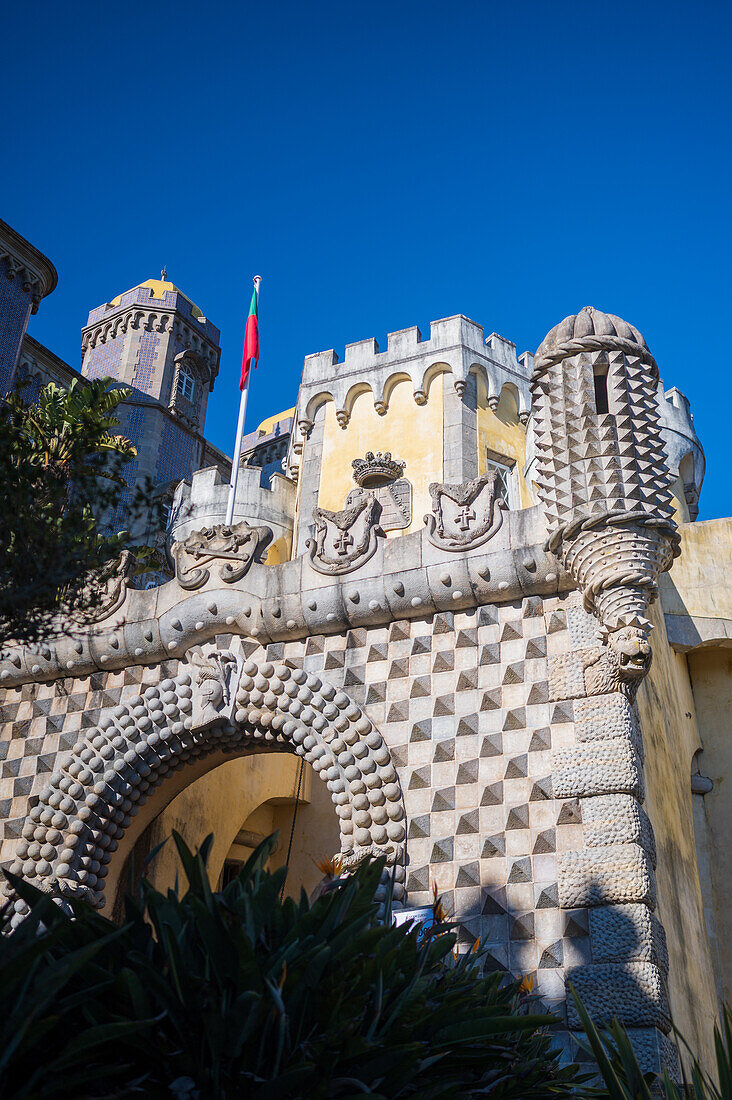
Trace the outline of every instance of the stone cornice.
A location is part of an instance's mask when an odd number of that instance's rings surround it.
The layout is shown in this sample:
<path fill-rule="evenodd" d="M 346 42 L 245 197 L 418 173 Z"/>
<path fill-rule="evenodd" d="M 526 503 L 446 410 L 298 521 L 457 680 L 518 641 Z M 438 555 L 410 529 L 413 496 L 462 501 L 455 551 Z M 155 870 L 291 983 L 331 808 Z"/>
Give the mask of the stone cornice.
<path fill-rule="evenodd" d="M 54 375 L 65 383 L 69 383 L 74 380 L 85 381 L 84 376 L 44 345 L 26 332 L 23 340 L 21 350 L 21 361 L 24 357 L 35 364 L 50 375 Z"/>
<path fill-rule="evenodd" d="M 82 357 L 90 349 L 127 333 L 129 329 L 165 333 L 184 337 L 188 332 L 193 341 L 187 350 L 198 356 L 209 374 L 209 388 L 213 388 L 213 383 L 218 373 L 221 349 L 209 336 L 194 325 L 173 307 L 163 307 L 155 309 L 143 308 L 138 303 L 118 307 L 107 316 L 83 327 L 82 332 Z"/>
<path fill-rule="evenodd" d="M 305 555 L 279 565 L 254 564 L 236 583 L 222 583 L 218 569 L 211 569 L 210 578 L 191 594 L 175 580 L 151 591 L 129 590 L 122 605 L 104 622 L 74 635 L 8 652 L 0 663 L 0 684 L 9 687 L 29 682 L 90 675 L 94 672 L 155 663 L 169 657 L 180 657 L 191 647 L 224 632 L 249 637 L 260 643 L 342 632 L 350 628 L 380 626 L 401 619 L 420 618 L 442 612 L 502 603 L 529 596 L 550 596 L 575 586 L 544 546 L 546 532 L 539 507 L 510 513 L 492 541 L 469 552 L 452 552 L 433 546 L 424 530 L 379 543 L 378 551 L 359 569 L 345 576 L 324 576 L 313 569 Z"/>
<path fill-rule="evenodd" d="M 49 259 L 8 224 L 0 219 L 0 259 L 4 260 L 9 278 L 21 278 L 24 288 L 32 292 L 33 312 L 36 312 L 41 299 L 49 294 L 55 289 L 58 279 L 57 271 Z"/>
<path fill-rule="evenodd" d="M 713 617 L 694 615 L 683 615 L 675 613 L 665 613 L 665 624 L 669 644 L 676 652 L 685 654 L 697 650 L 711 647 L 728 649 L 732 647 L 732 619 L 720 617 Z"/>

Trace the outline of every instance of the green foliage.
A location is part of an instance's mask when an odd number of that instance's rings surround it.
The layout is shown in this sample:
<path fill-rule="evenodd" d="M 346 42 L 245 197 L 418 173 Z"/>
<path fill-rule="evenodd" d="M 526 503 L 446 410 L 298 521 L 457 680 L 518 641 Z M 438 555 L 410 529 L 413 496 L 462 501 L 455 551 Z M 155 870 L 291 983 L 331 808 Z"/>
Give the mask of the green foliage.
<path fill-rule="evenodd" d="M 703 1071 L 696 1060 L 692 1059 L 691 1080 L 687 1080 L 685 1074 L 681 1085 L 676 1085 L 665 1071 L 659 1081 L 654 1074 L 643 1074 L 625 1029 L 615 1020 L 607 1031 L 601 1033 L 593 1023 L 573 989 L 572 993 L 587 1039 L 587 1048 L 592 1054 L 599 1068 L 604 1087 L 595 1091 L 588 1089 L 588 1095 L 606 1096 L 614 1100 L 656 1100 L 660 1096 L 667 1100 L 732 1100 L 732 1016 L 728 1008 L 724 1007 L 721 1027 L 715 1026 L 716 1075 L 718 1084 Z M 676 1032 L 679 1042 L 685 1046 L 682 1036 Z"/>
<path fill-rule="evenodd" d="M 125 487 L 124 468 L 137 452 L 129 440 L 112 432 L 119 423 L 115 413 L 131 391 L 121 388 L 110 389 L 111 379 L 74 381 L 68 391 L 52 383 L 41 390 L 36 404 L 25 404 L 21 389 L 0 403 L 0 510 L 4 521 L 0 527 L 0 646 L 14 642 L 30 642 L 75 628 L 92 618 L 104 592 L 105 570 L 126 544 L 126 532 L 104 534 L 97 521 L 115 508 Z M 139 514 L 149 505 L 147 488 L 130 503 Z"/>
<path fill-rule="evenodd" d="M 480 975 L 480 955 L 454 957 L 454 934 L 420 937 L 418 929 L 379 922 L 374 897 L 383 863 L 366 864 L 316 901 L 279 899 L 285 868 L 269 874 L 264 868 L 275 838 L 265 841 L 222 893 L 211 892 L 204 865 L 211 837 L 195 856 L 175 837 L 189 887 L 182 897 L 161 894 L 143 880 L 137 898 L 127 898 L 126 923 L 119 929 L 82 903 L 69 903 L 75 919 L 21 880 L 11 879 L 19 894 L 31 904 L 31 913 L 16 931 L 0 942 L 0 1098 L 114 1097 L 246 1098 L 419 1097 L 423 1100 L 462 1097 L 520 1098 L 570 1096 L 577 1068 L 561 1067 L 546 1030 L 553 1017 L 529 1015 L 522 988 L 496 974 Z"/>

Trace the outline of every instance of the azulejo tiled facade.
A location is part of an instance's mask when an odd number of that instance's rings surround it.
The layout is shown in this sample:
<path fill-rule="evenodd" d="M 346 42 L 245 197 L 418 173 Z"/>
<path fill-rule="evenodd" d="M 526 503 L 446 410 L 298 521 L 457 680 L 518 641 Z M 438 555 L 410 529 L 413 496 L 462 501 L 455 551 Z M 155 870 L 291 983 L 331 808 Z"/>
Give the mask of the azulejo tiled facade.
<path fill-rule="evenodd" d="M 307 358 L 282 469 L 265 480 L 254 462 L 231 529 L 222 524 L 226 488 L 216 470 L 199 470 L 176 491 L 171 550 L 177 576 L 151 591 L 126 590 L 107 617 L 76 635 L 4 654 L 0 662 L 2 861 L 57 896 L 79 895 L 112 909 L 127 857 L 176 796 L 205 821 L 216 809 L 194 793 L 203 777 L 235 758 L 296 754 L 326 784 L 344 873 L 369 856 L 383 855 L 398 907 L 419 908 L 438 890 L 457 923 L 463 949 L 480 940 L 488 966 L 531 977 L 537 994 L 565 1020 L 557 1035 L 571 1051 L 579 1022 L 567 990 L 572 982 L 596 1019 L 620 1018 L 648 1067 L 676 1064 L 668 1015 L 696 1021 L 695 1045 L 701 1055 L 716 1002 L 712 970 L 715 913 L 698 867 L 704 851 L 692 821 L 692 755 L 699 749 L 683 723 L 693 719 L 688 662 L 694 629 L 711 646 L 728 621 L 669 612 L 664 576 L 671 568 L 679 586 L 703 473 L 702 452 L 679 391 L 664 392 L 654 360 L 639 331 L 612 315 L 586 308 L 554 328 L 533 357 L 461 316 L 434 323 L 426 341 L 415 328 L 392 334 L 383 353 L 373 340 Z M 109 311 L 138 308 L 137 289 L 89 318 L 93 327 L 109 323 Z M 398 483 L 410 506 L 393 522 L 384 487 Z M 237 819 L 232 849 L 253 843 L 254 827 Z M 322 852 L 317 828 L 303 843 L 312 856 Z M 276 785 L 261 800 L 288 802 Z"/>

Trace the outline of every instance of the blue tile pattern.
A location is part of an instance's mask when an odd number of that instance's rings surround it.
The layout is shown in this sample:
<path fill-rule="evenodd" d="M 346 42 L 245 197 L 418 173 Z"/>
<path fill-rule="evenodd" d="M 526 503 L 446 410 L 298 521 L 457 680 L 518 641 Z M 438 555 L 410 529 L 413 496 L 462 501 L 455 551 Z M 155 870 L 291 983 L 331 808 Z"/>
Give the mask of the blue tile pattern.
<path fill-rule="evenodd" d="M 190 478 L 194 468 L 198 468 L 199 456 L 199 444 L 188 432 L 170 421 L 166 421 L 161 435 L 156 472 L 156 481 L 164 483 L 175 478 L 179 480 Z"/>
<path fill-rule="evenodd" d="M 155 368 L 158 357 L 158 350 L 160 339 L 159 334 L 152 332 L 144 332 L 141 336 L 132 384 L 136 388 L 142 392 L 150 393 L 155 373 Z"/>
<path fill-rule="evenodd" d="M 84 369 L 85 374 L 90 380 L 104 377 L 119 378 L 121 370 L 121 364 L 124 347 L 124 335 L 109 339 L 104 344 L 99 344 L 91 350 L 88 361 Z"/>
<path fill-rule="evenodd" d="M 130 504 L 133 498 L 135 481 L 139 467 L 138 459 L 134 458 L 125 463 L 121 472 L 128 486 L 120 495 L 116 509 L 108 521 L 108 526 L 111 531 L 115 532 L 127 527 L 127 518 Z M 116 434 L 127 437 L 137 448 L 141 444 L 146 425 L 146 410 L 135 406 L 131 407 L 122 406 L 119 417 L 120 423 Z"/>
<path fill-rule="evenodd" d="M 110 532 L 115 534 L 120 531 L 126 528 L 127 517 L 130 504 L 133 496 L 133 492 L 130 488 L 121 492 L 116 508 L 109 520 L 107 525 Z"/>
<path fill-rule="evenodd" d="M 40 374 L 31 374 L 26 364 L 22 364 L 18 369 L 16 376 L 18 382 L 20 386 L 20 395 L 23 401 L 27 405 L 36 404 L 41 390 L 46 383 Z"/>

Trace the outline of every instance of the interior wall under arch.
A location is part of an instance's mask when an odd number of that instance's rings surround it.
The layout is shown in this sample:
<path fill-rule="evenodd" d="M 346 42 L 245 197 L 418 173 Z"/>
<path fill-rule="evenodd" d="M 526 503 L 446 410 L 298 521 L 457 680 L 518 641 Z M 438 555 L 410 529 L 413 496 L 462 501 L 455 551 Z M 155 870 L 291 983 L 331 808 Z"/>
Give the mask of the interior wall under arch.
<path fill-rule="evenodd" d="M 213 888 L 217 886 L 226 860 L 240 830 L 245 827 L 266 835 L 278 829 L 280 833 L 278 848 L 270 862 L 271 869 L 284 865 L 297 794 L 300 758 L 289 752 L 250 754 L 231 759 L 196 778 L 169 803 L 143 831 L 119 871 L 115 896 L 107 898 L 107 909 L 121 915 L 123 894 L 142 873 L 162 893 L 185 881 L 172 836 L 173 829 L 180 834 L 191 849 L 196 849 L 210 832 L 214 839 L 208 862 L 209 878 Z M 314 861 L 334 854 L 340 847 L 338 819 L 326 785 L 317 778 L 309 764 L 304 764 L 286 892 L 297 897 L 302 886 L 309 895 L 322 877 Z M 145 859 L 164 841 L 163 846 L 142 871 Z"/>

